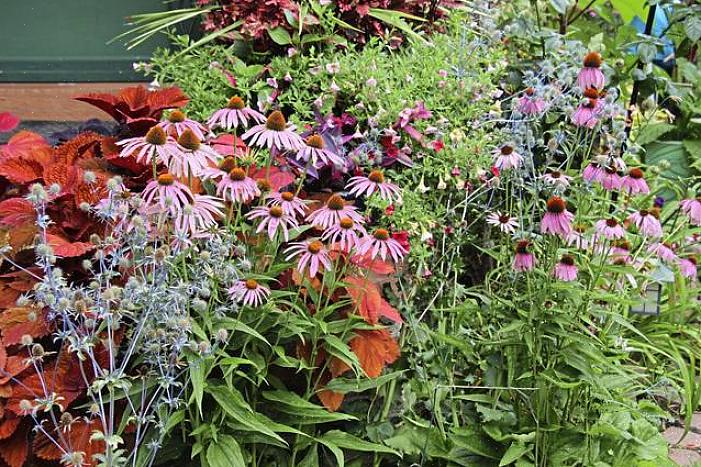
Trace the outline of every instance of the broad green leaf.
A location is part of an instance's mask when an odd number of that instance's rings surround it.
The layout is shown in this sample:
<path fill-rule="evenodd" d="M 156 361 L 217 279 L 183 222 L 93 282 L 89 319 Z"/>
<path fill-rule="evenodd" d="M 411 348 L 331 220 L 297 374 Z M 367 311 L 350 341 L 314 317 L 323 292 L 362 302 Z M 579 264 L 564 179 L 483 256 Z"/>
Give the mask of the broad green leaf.
<path fill-rule="evenodd" d="M 206 457 L 210 467 L 247 467 L 239 445 L 235 439 L 229 435 L 219 435 L 216 443 L 211 443 L 207 449 Z"/>
<path fill-rule="evenodd" d="M 533 449 L 533 445 L 526 445 L 520 442 L 512 442 L 509 448 L 504 454 L 499 463 L 499 467 L 503 467 L 513 463 L 520 458 Z"/>
<path fill-rule="evenodd" d="M 697 15 L 689 15 L 686 20 L 684 24 L 685 31 L 687 36 L 691 42 L 698 42 L 701 38 L 701 18 Z"/>
<path fill-rule="evenodd" d="M 565 15 L 574 2 L 574 0 L 550 0 L 550 5 L 561 15 Z"/>
<path fill-rule="evenodd" d="M 374 389 L 380 387 L 388 382 L 401 376 L 407 370 L 402 370 L 382 375 L 376 378 L 334 378 L 326 385 L 326 389 L 345 394 L 353 392 L 362 392 L 370 389 Z"/>
<path fill-rule="evenodd" d="M 656 142 L 646 146 L 645 163 L 649 165 L 657 164 L 662 165 L 663 169 L 660 176 L 675 180 L 679 178 L 687 178 L 691 174 L 686 152 L 681 141 L 665 141 L 663 142 Z"/>
<path fill-rule="evenodd" d="M 611 3 L 614 9 L 619 12 L 625 23 L 631 22 L 634 18 L 636 16 L 642 20 L 645 21 L 647 13 L 647 1 L 641 0 L 610 0 Z M 598 0 L 602 3 L 607 0 Z"/>
<path fill-rule="evenodd" d="M 313 444 L 309 449 L 307 453 L 303 459 L 298 463 L 296 467 L 319 467 L 319 463 L 318 446 L 317 444 Z"/>
<path fill-rule="evenodd" d="M 279 45 L 288 45 L 292 43 L 292 39 L 288 31 L 283 28 L 279 26 L 275 28 L 267 31 L 272 40 Z"/>
<path fill-rule="evenodd" d="M 652 123 L 646 125 L 641 128 L 636 137 L 635 142 L 640 145 L 645 145 L 654 142 L 664 135 L 676 129 L 676 126 L 668 123 Z"/>
<path fill-rule="evenodd" d="M 398 452 L 383 445 L 367 441 L 345 432 L 338 430 L 331 430 L 323 435 L 321 438 L 325 441 L 330 442 L 341 448 L 357 451 L 370 452 L 379 452 L 401 456 Z"/>
<path fill-rule="evenodd" d="M 349 346 L 336 336 L 332 334 L 324 335 L 325 347 L 326 351 L 342 361 L 352 369 L 355 374 L 363 374 L 357 356 L 352 351 Z"/>
<path fill-rule="evenodd" d="M 198 361 L 190 364 L 189 370 L 190 380 L 193 390 L 192 398 L 194 397 L 198 411 L 202 416 L 202 405 L 205 383 L 205 365 L 203 361 Z"/>
<path fill-rule="evenodd" d="M 456 446 L 460 447 L 474 454 L 484 457 L 496 460 L 500 458 L 500 446 L 491 439 L 475 428 L 467 426 L 465 427 L 455 428 L 450 436 L 450 438 Z"/>
<path fill-rule="evenodd" d="M 217 327 L 222 327 L 229 330 L 234 331 L 240 331 L 249 335 L 263 342 L 268 345 L 271 344 L 259 332 L 242 322 L 234 318 L 227 317 L 223 319 L 217 323 Z"/>
<path fill-rule="evenodd" d="M 279 390 L 275 391 L 265 391 L 261 393 L 265 399 L 274 403 L 274 407 L 282 412 L 299 418 L 299 423 L 305 424 L 330 422 L 344 420 L 356 420 L 356 417 L 346 414 L 329 412 L 324 408 L 308 401 L 296 394 L 286 391 Z"/>

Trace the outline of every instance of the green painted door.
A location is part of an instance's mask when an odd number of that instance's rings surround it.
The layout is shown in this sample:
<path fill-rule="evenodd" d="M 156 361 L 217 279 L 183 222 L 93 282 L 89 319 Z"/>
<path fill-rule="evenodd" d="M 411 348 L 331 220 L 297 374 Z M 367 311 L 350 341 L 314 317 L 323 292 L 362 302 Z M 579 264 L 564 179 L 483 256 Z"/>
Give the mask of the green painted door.
<path fill-rule="evenodd" d="M 136 49 L 127 51 L 123 43 L 106 44 L 109 40 L 126 30 L 125 18 L 133 14 L 158 11 L 168 8 L 162 0 L 0 0 L 0 82 L 64 82 L 127 81 L 144 80 L 144 76 L 134 72 L 132 64 L 137 61 L 146 60 L 156 45 L 166 43 L 162 36 Z"/>

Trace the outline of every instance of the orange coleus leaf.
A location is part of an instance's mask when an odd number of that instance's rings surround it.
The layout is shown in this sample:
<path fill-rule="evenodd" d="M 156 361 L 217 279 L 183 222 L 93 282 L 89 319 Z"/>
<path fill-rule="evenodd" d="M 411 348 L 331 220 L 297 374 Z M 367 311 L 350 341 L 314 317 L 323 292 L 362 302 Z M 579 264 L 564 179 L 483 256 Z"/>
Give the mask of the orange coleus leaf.
<path fill-rule="evenodd" d="M 35 209 L 29 201 L 20 197 L 6 199 L 0 202 L 0 224 L 5 226 L 16 227 L 29 223 L 33 223 L 37 215 Z"/>
<path fill-rule="evenodd" d="M 43 174 L 43 169 L 42 164 L 34 160 L 23 158 L 10 158 L 0 161 L 0 175 L 16 185 L 24 185 L 41 179 Z"/>
<path fill-rule="evenodd" d="M 11 137 L 7 144 L 0 146 L 0 160 L 4 160 L 10 158 L 24 158 L 42 163 L 46 160 L 49 160 L 53 152 L 51 147 L 41 135 L 27 131 L 20 131 Z"/>
<path fill-rule="evenodd" d="M 49 334 L 50 330 L 46 321 L 46 312 L 42 310 L 29 307 L 13 307 L 0 312 L 0 331 L 2 334 L 3 341 L 6 346 L 13 345 L 20 343 L 23 335 L 29 335 L 35 338 L 43 337 Z"/>
<path fill-rule="evenodd" d="M 370 271 L 377 275 L 389 275 L 395 273 L 395 267 L 389 262 L 376 258 L 372 259 L 369 253 L 364 255 L 354 255 L 351 259 L 351 263 L 362 268 Z"/>
<path fill-rule="evenodd" d="M 26 356 L 8 356 L 4 370 L 0 374 L 0 385 L 4 385 L 9 382 L 18 375 L 28 368 L 28 362 Z"/>
<path fill-rule="evenodd" d="M 44 168 L 43 177 L 45 184 L 49 186 L 55 183 L 59 185 L 61 188 L 62 193 L 71 193 L 78 183 L 82 182 L 83 172 L 81 169 L 75 166 L 62 163 L 57 163 Z"/>
<path fill-rule="evenodd" d="M 0 441 L 7 438 L 14 434 L 20 423 L 22 419 L 16 416 L 8 417 L 3 420 L 0 424 Z"/>
<path fill-rule="evenodd" d="M 346 288 L 354 303 L 359 315 L 363 317 L 369 324 L 377 324 L 381 316 L 397 323 L 403 322 L 401 316 L 398 311 L 382 298 L 380 288 L 368 279 L 359 277 L 350 276 L 345 278 Z"/>
<path fill-rule="evenodd" d="M 322 389 L 317 392 L 317 396 L 324 406 L 328 411 L 333 412 L 339 409 L 344 399 L 345 395 L 342 393 L 337 392 L 326 389 Z"/>
<path fill-rule="evenodd" d="M 4 344 L 3 343 L 1 339 L 0 341 L 0 371 L 4 370 L 7 363 L 7 351 Z"/>
<path fill-rule="evenodd" d="M 33 443 L 33 449 L 36 456 L 45 460 L 59 460 L 63 455 L 62 449 L 68 453 L 83 452 L 83 466 L 86 467 L 98 465 L 93 459 L 93 455 L 105 453 L 105 445 L 104 441 L 98 440 L 90 440 L 94 431 L 102 431 L 102 424 L 99 417 L 91 420 L 81 417 L 73 420 L 67 428 L 62 428 L 62 435 L 54 434 L 53 438 L 59 444 L 61 448 L 57 445 L 42 432 L 38 432 Z"/>
<path fill-rule="evenodd" d="M 169 87 L 154 91 L 151 91 L 147 97 L 147 102 L 152 112 L 159 112 L 159 115 L 151 115 L 157 118 L 160 117 L 160 111 L 168 109 L 184 107 L 189 102 L 189 98 L 183 92 L 179 87 Z"/>
<path fill-rule="evenodd" d="M 96 133 L 88 132 L 84 132 L 65 142 L 55 149 L 55 154 L 54 163 L 60 164 L 73 165 L 77 160 L 91 159 L 95 157 L 100 150 L 100 146 L 103 136 Z"/>
<path fill-rule="evenodd" d="M 352 350 L 356 355 L 363 369 L 369 377 L 374 378 L 380 376 L 385 365 L 393 363 L 399 357 L 400 353 L 399 346 L 386 329 L 368 331 L 364 330 L 356 332 L 356 336 L 350 341 L 350 346 Z"/>
<path fill-rule="evenodd" d="M 48 243 L 53 249 L 55 254 L 60 257 L 78 257 L 94 249 L 96 245 L 86 242 L 70 242 L 59 235 L 47 234 Z"/>
<path fill-rule="evenodd" d="M 23 467 L 27 459 L 29 446 L 28 437 L 31 422 L 25 421 L 20 427 L 15 430 L 11 437 L 0 442 L 0 456 L 9 467 Z"/>

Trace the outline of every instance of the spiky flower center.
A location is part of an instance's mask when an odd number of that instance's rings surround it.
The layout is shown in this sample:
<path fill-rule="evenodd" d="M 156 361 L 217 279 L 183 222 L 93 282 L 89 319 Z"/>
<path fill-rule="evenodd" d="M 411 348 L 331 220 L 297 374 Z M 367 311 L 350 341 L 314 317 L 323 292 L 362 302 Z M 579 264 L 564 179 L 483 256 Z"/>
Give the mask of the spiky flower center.
<path fill-rule="evenodd" d="M 384 183 L 385 178 L 381 170 L 372 170 L 368 176 L 368 179 L 372 182 L 378 184 Z"/>
<path fill-rule="evenodd" d="M 590 87 L 585 90 L 583 94 L 585 98 L 591 99 L 595 99 L 599 98 L 599 93 L 596 88 Z"/>
<path fill-rule="evenodd" d="M 186 118 L 186 117 L 185 113 L 179 110 L 174 110 L 169 114 L 168 119 L 171 123 L 178 123 L 183 122 Z"/>
<path fill-rule="evenodd" d="M 318 149 L 323 149 L 324 147 L 324 142 L 322 137 L 318 134 L 313 134 L 306 139 L 306 145 Z"/>
<path fill-rule="evenodd" d="M 350 229 L 352 228 L 354 224 L 353 220 L 348 217 L 344 217 L 340 220 L 339 224 L 342 229 Z"/>
<path fill-rule="evenodd" d="M 550 174 L 551 178 L 558 179 L 561 177 L 561 172 L 559 171 L 551 171 Z"/>
<path fill-rule="evenodd" d="M 281 111 L 276 110 L 271 113 L 268 117 L 266 123 L 266 127 L 267 129 L 280 132 L 285 130 L 287 124 L 284 116 Z"/>
<path fill-rule="evenodd" d="M 294 193 L 287 191 L 282 193 L 281 192 L 280 198 L 281 196 L 281 199 L 287 202 L 289 202 L 293 201 L 295 197 Z"/>
<path fill-rule="evenodd" d="M 589 52 L 585 57 L 583 63 L 585 67 L 592 68 L 599 68 L 602 64 L 602 57 L 600 53 L 596 52 Z"/>
<path fill-rule="evenodd" d="M 613 167 L 606 167 L 605 172 L 610 175 L 614 175 L 617 174 L 617 170 Z"/>
<path fill-rule="evenodd" d="M 645 217 L 651 213 L 648 210 L 644 209 L 643 209 L 639 211 L 640 216 Z"/>
<path fill-rule="evenodd" d="M 158 184 L 164 186 L 168 186 L 173 185 L 175 181 L 175 177 L 171 174 L 169 173 L 165 173 L 160 175 L 159 175 L 157 179 Z"/>
<path fill-rule="evenodd" d="M 383 241 L 388 239 L 389 237 L 389 232 L 385 229 L 381 228 L 377 228 L 373 234 L 373 235 L 375 239 Z"/>
<path fill-rule="evenodd" d="M 307 248 L 308 252 L 315 255 L 319 253 L 322 249 L 323 248 L 323 244 L 319 241 L 315 240 L 309 243 Z"/>
<path fill-rule="evenodd" d="M 564 213 L 566 206 L 565 201 L 560 198 L 555 196 L 550 198 L 547 202 L 546 208 L 549 213 L 557 214 Z"/>
<path fill-rule="evenodd" d="M 597 99 L 593 98 L 589 98 L 588 101 L 583 104 L 584 107 L 589 109 L 593 109 L 596 108 L 597 104 Z"/>
<path fill-rule="evenodd" d="M 245 287 L 249 290 L 253 290 L 257 289 L 258 285 L 257 281 L 253 279 L 247 279 L 245 282 Z"/>
<path fill-rule="evenodd" d="M 500 148 L 501 155 L 507 156 L 513 153 L 514 150 L 512 146 L 508 145 L 505 145 Z"/>
<path fill-rule="evenodd" d="M 283 209 L 279 206 L 273 206 L 269 208 L 269 213 L 271 217 L 279 218 L 282 217 L 283 213 Z"/>
<path fill-rule="evenodd" d="M 692 264 L 696 266 L 697 265 L 697 261 L 695 257 L 688 257 L 687 260 L 692 263 Z"/>
<path fill-rule="evenodd" d="M 644 172 L 639 168 L 631 168 L 629 172 L 629 176 L 634 179 L 643 179 L 644 177 Z"/>
<path fill-rule="evenodd" d="M 528 249 L 530 245 L 530 242 L 526 240 L 522 240 L 517 242 L 515 250 L 517 254 L 529 254 Z"/>
<path fill-rule="evenodd" d="M 344 209 L 345 205 L 344 199 L 341 196 L 337 195 L 332 195 L 328 200 L 326 205 L 328 209 L 336 211 L 340 211 L 340 210 Z"/>
<path fill-rule="evenodd" d="M 241 181 L 245 180 L 246 176 L 246 175 L 245 171 L 241 168 L 239 167 L 235 167 L 229 172 L 229 176 L 232 181 Z"/>
<path fill-rule="evenodd" d="M 573 266 L 575 263 L 574 259 L 572 256 L 568 255 L 563 255 L 560 260 L 560 263 L 567 266 Z"/>
<path fill-rule="evenodd" d="M 626 240 L 618 240 L 613 242 L 613 246 L 620 249 L 626 250 L 630 250 L 630 243 Z"/>
<path fill-rule="evenodd" d="M 257 186 L 262 192 L 266 192 L 272 190 L 272 186 L 269 180 L 261 178 L 256 181 Z"/>
<path fill-rule="evenodd" d="M 587 228 L 587 225 L 583 224 L 576 224 L 574 227 L 574 231 L 581 234 L 582 233 L 586 232 Z"/>
<path fill-rule="evenodd" d="M 535 92 L 534 88 L 530 87 L 528 87 L 525 91 L 526 95 L 531 96 L 532 96 L 536 93 Z"/>
<path fill-rule="evenodd" d="M 154 145 L 164 145 L 167 140 L 167 136 L 164 130 L 159 126 L 155 126 L 150 128 L 147 133 L 145 137 L 145 141 L 149 144 Z"/>
<path fill-rule="evenodd" d="M 190 151 L 196 151 L 200 148 L 201 143 L 199 139 L 192 130 L 188 129 L 182 133 L 178 139 L 178 144 L 186 149 Z"/>
<path fill-rule="evenodd" d="M 611 228 L 613 228 L 617 226 L 618 225 L 618 221 L 616 219 L 610 218 L 606 220 L 606 225 Z"/>
<path fill-rule="evenodd" d="M 228 156 L 222 160 L 219 164 L 219 169 L 223 171 L 228 173 L 229 172 L 233 169 L 235 168 L 237 163 L 235 158 L 231 156 Z"/>
<path fill-rule="evenodd" d="M 509 215 L 504 214 L 500 216 L 499 217 L 499 222 L 502 224 L 507 224 L 509 223 L 511 219 Z"/>
<path fill-rule="evenodd" d="M 245 103 L 243 99 L 238 96 L 234 96 L 229 99 L 227 106 L 229 109 L 236 110 L 241 110 L 245 108 Z"/>

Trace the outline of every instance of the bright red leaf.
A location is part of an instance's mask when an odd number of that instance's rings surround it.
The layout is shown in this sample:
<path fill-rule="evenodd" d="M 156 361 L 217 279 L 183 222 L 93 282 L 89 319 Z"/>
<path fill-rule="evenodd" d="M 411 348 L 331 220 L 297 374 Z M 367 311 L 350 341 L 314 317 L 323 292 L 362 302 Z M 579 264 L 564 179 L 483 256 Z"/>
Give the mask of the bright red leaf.
<path fill-rule="evenodd" d="M 42 310 L 38 310 L 30 307 L 13 307 L 5 310 L 0 313 L 0 330 L 5 345 L 14 345 L 20 343 L 23 335 L 29 335 L 35 338 L 43 337 L 49 334 L 50 331 L 45 320 L 46 313 Z"/>
<path fill-rule="evenodd" d="M 36 213 L 31 203 L 23 198 L 17 197 L 0 201 L 0 225 L 3 225 L 11 227 L 17 227 L 24 224 L 33 223 L 36 217 Z"/>
<path fill-rule="evenodd" d="M 28 444 L 29 422 L 25 422 L 21 428 L 15 430 L 14 434 L 9 439 L 3 440 L 0 444 L 0 455 L 9 467 L 21 467 L 25 464 L 28 454 L 29 442 Z"/>
<path fill-rule="evenodd" d="M 52 148 L 41 135 L 27 131 L 20 131 L 11 137 L 7 144 L 0 147 L 0 161 L 9 158 L 13 158 L 22 157 L 41 161 L 52 153 Z"/>
<path fill-rule="evenodd" d="M 81 256 L 95 248 L 93 244 L 86 242 L 71 242 L 57 235 L 48 234 L 47 237 L 49 245 L 53 248 L 55 254 L 60 257 L 76 257 Z"/>
<path fill-rule="evenodd" d="M 23 158 L 8 158 L 0 161 L 0 176 L 4 177 L 11 182 L 18 185 L 24 185 L 33 182 L 42 178 L 43 168 L 41 164 L 37 161 Z"/>

